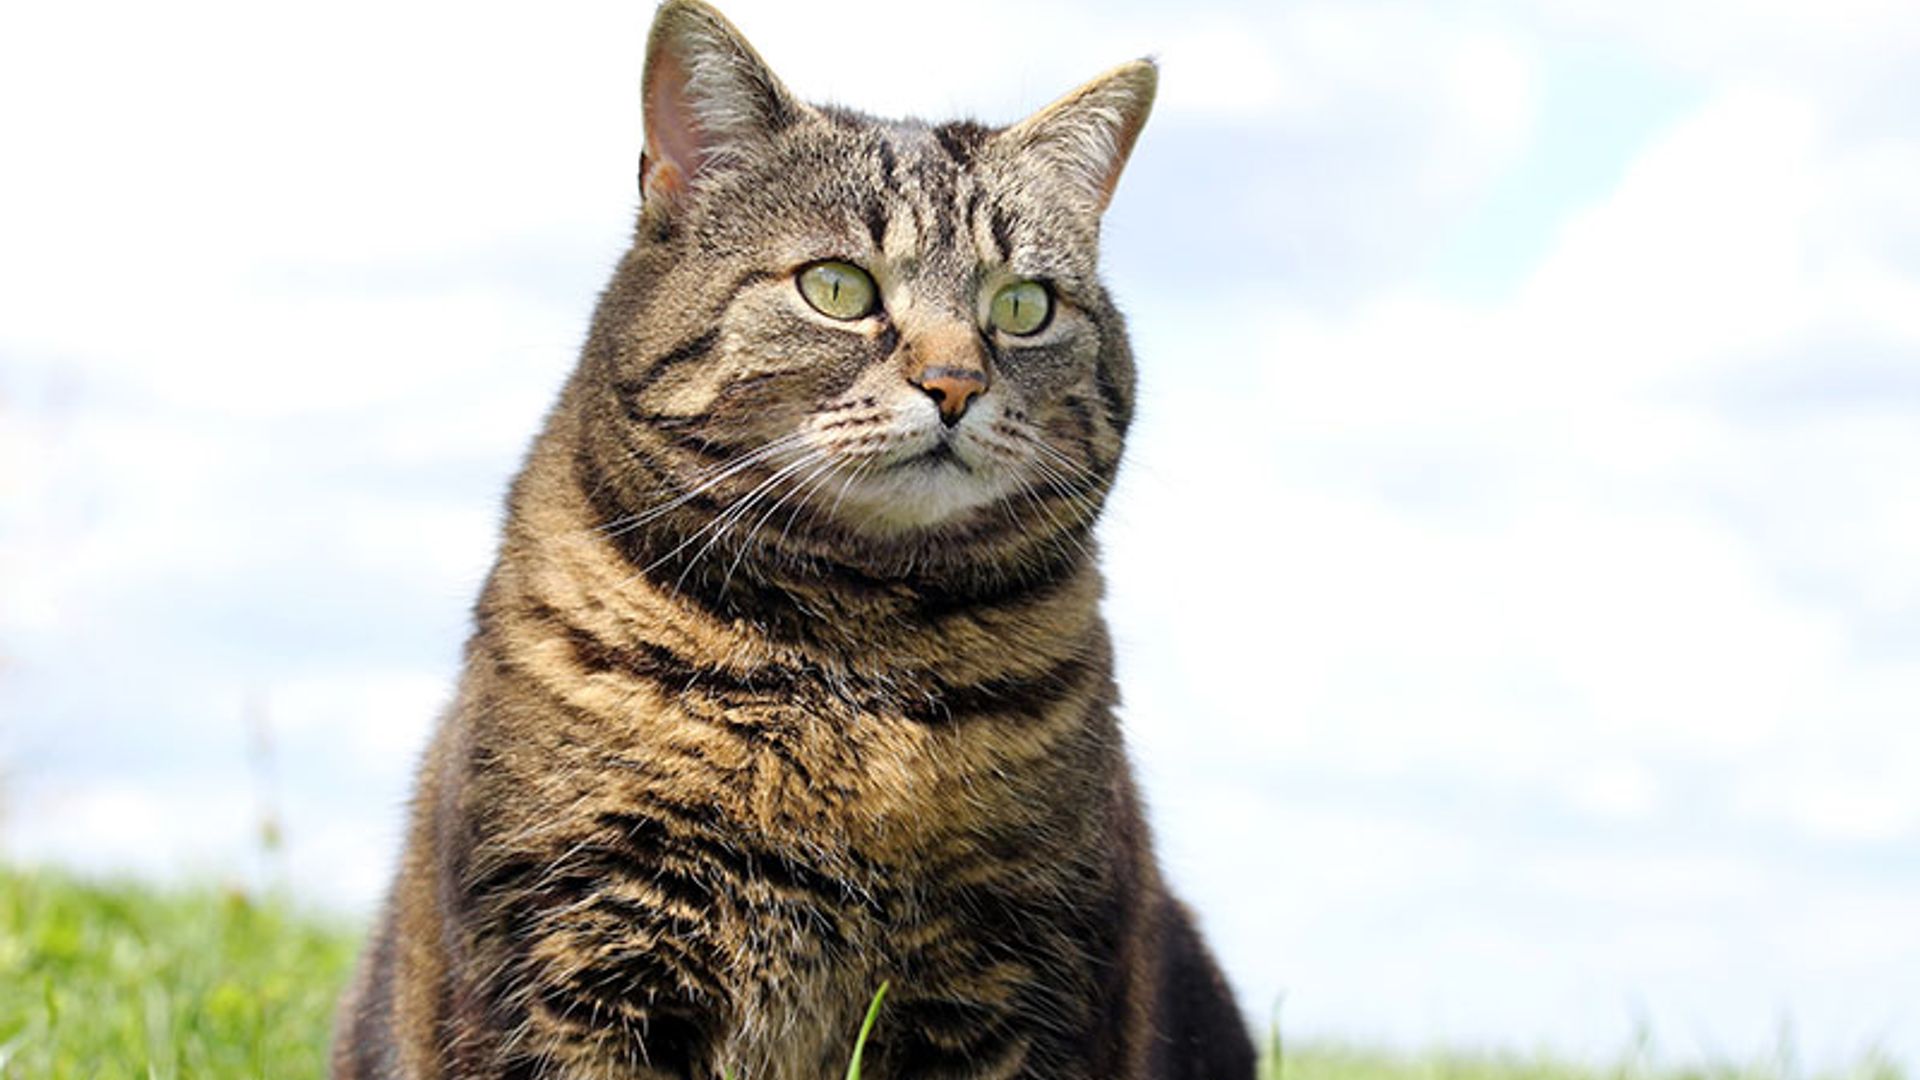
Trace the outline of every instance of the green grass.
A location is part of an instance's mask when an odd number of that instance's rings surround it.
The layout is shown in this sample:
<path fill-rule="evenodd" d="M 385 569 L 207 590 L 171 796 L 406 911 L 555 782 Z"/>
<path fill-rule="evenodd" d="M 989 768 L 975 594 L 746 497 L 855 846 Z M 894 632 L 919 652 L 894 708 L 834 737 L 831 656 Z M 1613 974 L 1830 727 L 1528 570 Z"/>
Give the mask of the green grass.
<path fill-rule="evenodd" d="M 232 892 L 158 890 L 141 885 L 88 883 L 58 874 L 0 869 L 0 1078 L 321 1078 L 325 1072 L 325 1050 L 333 1002 L 349 972 L 356 941 L 351 928 L 307 917 L 278 902 L 262 903 Z M 1893 1064 L 1870 1056 L 1848 1070 L 1812 1074 L 1793 1065 L 1790 1054 L 1754 1064 L 1683 1068 L 1658 1068 L 1645 1045 L 1608 1066 L 1574 1064 L 1544 1056 L 1442 1052 L 1405 1054 L 1333 1044 L 1283 1045 L 1275 1032 L 1267 1037 L 1261 1080 L 1906 1080 Z M 884 1010 L 878 994 L 853 1050 L 848 1076 L 858 1078 L 858 1047 Z"/>
<path fill-rule="evenodd" d="M 0 869 L 0 1078 L 321 1077 L 325 1071 L 325 1046 L 332 1004 L 350 970 L 356 938 L 348 929 L 299 916 L 282 903 L 261 903 L 227 891 L 162 891 L 136 885 L 84 883 L 61 875 Z"/>
<path fill-rule="evenodd" d="M 1443 1052 L 1416 1054 L 1386 1053 L 1376 1049 L 1322 1043 L 1296 1050 L 1290 1047 L 1278 1066 L 1270 1055 L 1262 1065 L 1260 1080 L 1905 1080 L 1901 1069 L 1886 1059 L 1871 1055 L 1847 1068 L 1830 1072 L 1807 1072 L 1783 1061 L 1765 1060 L 1746 1064 L 1730 1063 L 1663 1068 L 1632 1054 L 1613 1064 L 1576 1064 L 1549 1055 Z"/>

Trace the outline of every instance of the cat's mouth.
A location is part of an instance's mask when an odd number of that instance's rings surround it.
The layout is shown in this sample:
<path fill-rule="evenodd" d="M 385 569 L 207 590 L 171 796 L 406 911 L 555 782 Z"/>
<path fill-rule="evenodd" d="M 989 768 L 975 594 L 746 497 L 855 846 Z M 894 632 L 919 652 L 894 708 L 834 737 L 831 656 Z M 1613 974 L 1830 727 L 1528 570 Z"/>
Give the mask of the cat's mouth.
<path fill-rule="evenodd" d="M 931 527 L 960 520 L 1006 494 L 1007 479 L 995 468 L 993 459 L 968 442 L 943 432 L 918 447 L 901 447 L 898 455 L 868 471 L 862 470 L 832 492 L 830 502 L 833 512 L 862 530 L 886 534 Z"/>
<path fill-rule="evenodd" d="M 943 438 L 928 450 L 902 463 L 900 467 L 912 466 L 937 467 L 942 464 L 949 464 L 966 473 L 972 473 L 975 469 L 954 450 L 951 440 Z"/>

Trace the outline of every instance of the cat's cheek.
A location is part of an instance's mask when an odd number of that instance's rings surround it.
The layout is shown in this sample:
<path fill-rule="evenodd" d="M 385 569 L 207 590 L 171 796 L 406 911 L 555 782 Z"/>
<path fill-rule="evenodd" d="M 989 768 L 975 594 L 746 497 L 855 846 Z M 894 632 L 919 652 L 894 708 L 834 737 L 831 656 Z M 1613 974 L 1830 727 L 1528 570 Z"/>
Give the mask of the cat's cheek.
<path fill-rule="evenodd" d="M 1034 337 L 1002 340 L 996 358 L 996 365 L 1005 381 L 1031 412 L 1065 395 L 1073 386 L 1091 373 L 1099 362 L 1101 337 L 1092 322 L 1073 309 L 1064 307 L 1048 331 Z"/>

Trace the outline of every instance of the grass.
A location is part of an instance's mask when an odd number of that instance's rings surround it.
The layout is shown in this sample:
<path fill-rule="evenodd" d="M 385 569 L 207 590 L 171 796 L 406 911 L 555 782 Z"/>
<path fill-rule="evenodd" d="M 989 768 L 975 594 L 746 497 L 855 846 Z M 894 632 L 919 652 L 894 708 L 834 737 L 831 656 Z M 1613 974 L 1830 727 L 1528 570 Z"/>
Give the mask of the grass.
<path fill-rule="evenodd" d="M 1283 1060 L 1268 1056 L 1261 1066 L 1260 1080 L 1905 1080 L 1902 1072 L 1892 1061 L 1872 1055 L 1845 1069 L 1829 1072 L 1804 1072 L 1782 1062 L 1769 1060 L 1743 1064 L 1729 1062 L 1681 1067 L 1661 1067 L 1632 1055 L 1610 1065 L 1576 1064 L 1547 1055 L 1445 1052 L 1418 1054 L 1384 1053 L 1375 1049 L 1322 1043 L 1289 1053 Z"/>
<path fill-rule="evenodd" d="M 157 890 L 137 885 L 85 883 L 61 875 L 0 869 L 0 1078 L 56 1078 L 319 1077 L 325 1074 L 325 1046 L 332 1005 L 351 967 L 357 937 L 347 928 L 300 916 L 281 902 L 259 902 L 234 892 Z"/>
<path fill-rule="evenodd" d="M 142 885 L 89 883 L 63 875 L 0 869 L 0 1080 L 35 1078 L 319 1078 L 325 1075 L 325 1051 L 333 1003 L 350 970 L 357 937 L 350 927 L 305 916 L 279 901 L 261 902 L 233 892 L 159 890 Z M 1789 1060 L 1676 1069 L 1655 1067 L 1644 1047 L 1611 1066 L 1580 1065 L 1544 1056 L 1443 1052 L 1404 1054 L 1336 1044 L 1283 1045 L 1277 1031 L 1267 1034 L 1260 1080 L 1907 1080 L 1894 1064 L 1871 1056 L 1850 1069 L 1827 1073 L 1804 1073 Z M 859 1077 L 859 1051 L 876 1020 L 884 1024 L 883 992 L 874 999 L 852 1051 L 848 1078 Z"/>

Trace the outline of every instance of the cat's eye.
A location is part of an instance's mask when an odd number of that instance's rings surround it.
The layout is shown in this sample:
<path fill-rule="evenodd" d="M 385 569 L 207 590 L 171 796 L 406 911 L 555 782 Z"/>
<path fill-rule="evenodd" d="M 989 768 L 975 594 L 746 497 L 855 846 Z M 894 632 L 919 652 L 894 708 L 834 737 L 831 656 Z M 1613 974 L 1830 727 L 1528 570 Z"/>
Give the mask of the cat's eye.
<path fill-rule="evenodd" d="M 875 306 L 876 290 L 873 280 L 863 269 L 845 262 L 825 261 L 806 266 L 797 277 L 799 290 L 810 305 L 823 314 L 835 319 L 856 320 L 871 314 Z"/>
<path fill-rule="evenodd" d="M 1024 336 L 1038 332 L 1049 322 L 1052 312 L 1052 298 L 1047 288 L 1037 281 L 1024 280 L 1006 285 L 995 294 L 989 309 L 989 320 L 995 329 L 1011 335 Z"/>

